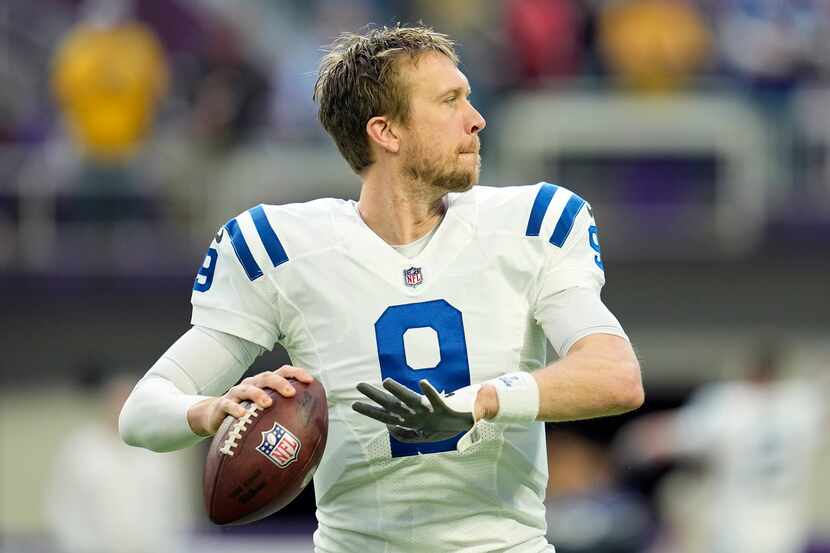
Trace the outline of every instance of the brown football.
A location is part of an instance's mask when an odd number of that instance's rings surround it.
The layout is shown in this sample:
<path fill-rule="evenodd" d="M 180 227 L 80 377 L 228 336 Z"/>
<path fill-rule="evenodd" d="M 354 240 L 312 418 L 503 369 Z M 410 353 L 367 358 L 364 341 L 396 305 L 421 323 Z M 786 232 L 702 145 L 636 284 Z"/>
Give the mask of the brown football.
<path fill-rule="evenodd" d="M 203 483 L 204 500 L 210 520 L 219 525 L 244 524 L 264 518 L 286 506 L 300 493 L 311 480 L 321 458 L 326 444 L 328 425 L 328 413 L 326 396 L 323 386 L 316 380 L 308 385 L 292 379 L 296 394 L 288 399 L 269 389 L 265 389 L 274 402 L 264 409 L 250 402 L 242 403 L 248 413 L 239 419 L 229 416 L 225 419 L 214 437 L 207 455 Z"/>

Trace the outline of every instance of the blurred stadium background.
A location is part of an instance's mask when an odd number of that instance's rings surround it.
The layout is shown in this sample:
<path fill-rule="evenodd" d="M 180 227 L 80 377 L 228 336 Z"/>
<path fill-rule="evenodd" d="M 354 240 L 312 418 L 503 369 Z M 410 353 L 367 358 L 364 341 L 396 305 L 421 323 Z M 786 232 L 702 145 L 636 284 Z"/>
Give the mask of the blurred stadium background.
<path fill-rule="evenodd" d="M 243 543 L 248 551 L 310 551 L 314 499 L 309 490 L 284 512 L 255 525 L 231 530 L 208 526 L 199 501 L 202 449 L 145 458 L 119 447 L 112 427 L 124 381 L 134 382 L 188 325 L 191 282 L 214 231 L 229 218 L 256 203 L 286 203 L 324 196 L 357 197 L 358 183 L 318 125 L 311 95 L 320 48 L 340 32 L 374 24 L 422 21 L 456 38 L 477 106 L 489 121 L 483 136 L 483 184 L 498 186 L 553 181 L 573 189 L 592 202 L 599 225 L 608 282 L 603 296 L 625 325 L 642 359 L 648 404 L 639 414 L 608 420 L 550 426 L 552 459 L 551 538 L 562 552 L 701 552 L 700 521 L 716 496 L 699 464 L 678 458 L 636 468 L 613 461 L 621 426 L 647 413 L 680 406 L 705 383 L 740 377 L 755 361 L 761 341 L 777 350 L 783 372 L 821 381 L 830 359 L 830 3 L 825 0 L 86 0 L 4 0 L 0 5 L 0 434 L 0 552 L 100 551 L 224 550 Z M 816 453 L 805 517 L 812 551 L 827 551 L 830 540 L 830 451 L 826 442 Z M 636 532 L 601 544 L 599 533 L 608 521 Z M 626 498 L 619 512 L 578 501 L 587 497 Z M 257 361 L 255 370 L 274 368 L 286 358 L 278 350 Z M 100 528 L 90 548 L 71 528 Z"/>

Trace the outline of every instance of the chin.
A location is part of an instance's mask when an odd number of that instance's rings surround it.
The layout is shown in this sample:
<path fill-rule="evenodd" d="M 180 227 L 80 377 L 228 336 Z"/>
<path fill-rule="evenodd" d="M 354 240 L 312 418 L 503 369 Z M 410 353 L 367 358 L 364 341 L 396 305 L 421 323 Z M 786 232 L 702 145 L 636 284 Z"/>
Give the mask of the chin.
<path fill-rule="evenodd" d="M 466 192 L 473 188 L 478 183 L 478 172 L 473 173 L 456 174 L 443 180 L 437 184 L 437 187 L 447 192 Z"/>

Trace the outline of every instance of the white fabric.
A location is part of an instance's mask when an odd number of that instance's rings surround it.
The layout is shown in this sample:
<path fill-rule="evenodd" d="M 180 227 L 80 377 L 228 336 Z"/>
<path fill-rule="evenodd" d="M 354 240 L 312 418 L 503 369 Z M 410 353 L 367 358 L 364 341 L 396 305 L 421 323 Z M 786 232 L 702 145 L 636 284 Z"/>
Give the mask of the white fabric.
<path fill-rule="evenodd" d="M 440 223 L 424 236 L 408 244 L 402 245 L 393 245 L 392 247 L 402 255 L 408 258 L 413 258 L 422 252 L 426 247 L 440 225 Z"/>
<path fill-rule="evenodd" d="M 574 227 L 563 249 L 547 248 L 542 273 L 534 292 L 536 296 L 534 315 L 554 349 L 560 357 L 564 356 L 575 342 L 588 335 L 598 333 L 612 334 L 628 339 L 618 321 L 601 300 L 600 291 L 605 281 L 604 273 L 595 262 L 596 253 L 589 245 L 589 229 L 594 222 L 590 210 L 584 206 L 575 219 Z M 558 218 L 546 217 L 542 226 L 541 236 L 548 236 L 552 233 Z M 557 193 L 554 197 L 548 216 L 557 200 L 562 203 L 567 201 L 566 195 Z"/>
<path fill-rule="evenodd" d="M 540 404 L 538 384 L 532 374 L 527 372 L 512 372 L 484 382 L 464 387 L 444 396 L 445 403 L 449 408 L 459 412 L 473 413 L 478 392 L 483 385 L 488 384 L 495 388 L 499 402 L 499 411 L 491 422 L 507 424 L 529 424 L 535 421 L 538 415 Z M 429 400 L 423 395 L 421 400 L 427 408 L 431 407 Z"/>
<path fill-rule="evenodd" d="M 513 372 L 485 382 L 481 385 L 476 384 L 458 390 L 446 398 L 447 405 L 454 410 L 464 412 L 474 412 L 474 405 L 478 391 L 483 384 L 490 384 L 494 386 L 499 400 L 499 410 L 496 417 L 488 421 L 484 420 L 476 420 L 471 428 L 463 434 L 456 445 L 456 449 L 459 453 L 464 454 L 481 440 L 486 434 L 482 432 L 482 427 L 488 425 L 498 425 L 515 424 L 521 426 L 526 426 L 535 422 L 539 412 L 540 402 L 538 385 L 530 372 Z"/>
<path fill-rule="evenodd" d="M 444 397 L 445 404 L 451 409 L 458 412 L 469 413 L 473 413 L 477 394 L 482 385 L 480 384 L 475 384 L 453 391 Z M 428 409 L 431 405 L 427 397 L 422 395 L 422 402 Z"/>
<path fill-rule="evenodd" d="M 510 371 L 534 371 L 546 364 L 544 327 L 553 341 L 566 345 L 598 328 L 625 336 L 615 319 L 606 312 L 566 313 L 562 304 L 574 288 L 586 288 L 598 300 L 603 278 L 587 238 L 592 219 L 583 208 L 562 248 L 548 241 L 572 193 L 560 187 L 544 214 L 539 236 L 526 236 L 531 209 L 540 186 L 499 188 L 477 187 L 467 193 L 449 195 L 447 213 L 426 248 L 412 258 L 404 256 L 373 233 L 357 215 L 353 202 L 328 199 L 249 211 L 235 218 L 236 237 L 226 231 L 210 245 L 215 262 L 211 282 L 204 273 L 192 297 L 192 324 L 231 334 L 270 350 L 278 340 L 287 350 L 294 365 L 306 368 L 326 387 L 329 405 L 329 433 L 326 451 L 314 478 L 319 526 L 314 538 L 317 552 L 508 551 L 512 553 L 552 551 L 545 539 L 544 497 L 547 471 L 543 423 L 524 426 L 480 423 L 481 439 L 461 455 L 452 443 L 418 454 L 391 440 L 385 425 L 351 411 L 351 403 L 362 398 L 354 385 L 361 381 L 379 385 L 387 375 L 412 386 L 425 377 L 442 393 L 490 380 Z M 438 366 L 414 369 L 405 365 L 408 359 L 438 359 Z M 407 286 L 403 272 L 413 267 L 420 270 L 421 282 Z M 405 337 L 407 331 L 426 327 L 436 331 Z M 288 260 L 283 260 L 272 234 L 276 236 Z"/>
<path fill-rule="evenodd" d="M 495 423 L 527 425 L 535 421 L 539 412 L 540 402 L 538 385 L 532 374 L 523 372 L 513 372 L 487 382 L 495 387 L 499 402 L 499 409 L 496 415 L 491 421 Z"/>
<path fill-rule="evenodd" d="M 437 230 L 443 220 L 443 216 L 440 222 L 431 230 L 426 235 L 407 244 L 395 245 L 390 245 L 402 255 L 408 258 L 412 258 L 421 253 L 426 247 Z M 355 212 L 359 215 L 358 204 L 354 204 Z"/>
<path fill-rule="evenodd" d="M 393 245 L 392 247 L 402 255 L 408 258 L 413 258 L 422 252 L 429 243 L 440 225 L 440 223 L 432 229 L 432 230 L 422 237 L 408 244 L 402 245 Z"/>
<path fill-rule="evenodd" d="M 169 348 L 138 383 L 123 407 L 119 420 L 119 432 L 126 443 L 147 448 L 156 451 L 172 451 L 193 445 L 204 438 L 193 433 L 187 421 L 186 415 L 190 406 L 211 396 L 221 395 L 235 383 L 262 351 L 261 347 L 240 338 L 210 329 L 194 327 L 188 331 Z"/>

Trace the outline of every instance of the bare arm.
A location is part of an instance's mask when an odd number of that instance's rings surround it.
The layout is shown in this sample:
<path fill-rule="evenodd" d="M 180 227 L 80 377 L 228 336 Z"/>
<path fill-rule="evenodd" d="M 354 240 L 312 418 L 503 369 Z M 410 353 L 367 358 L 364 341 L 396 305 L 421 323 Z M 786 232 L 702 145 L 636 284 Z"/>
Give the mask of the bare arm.
<path fill-rule="evenodd" d="M 540 406 L 537 421 L 562 421 L 586 419 L 620 414 L 639 408 L 644 400 L 644 396 L 639 363 L 629 342 L 621 337 L 608 334 L 592 334 L 577 341 L 563 358 L 533 373 L 539 389 Z M 495 387 L 486 384 L 479 392 L 476 401 L 476 418 L 492 419 L 498 412 L 499 407 Z"/>

